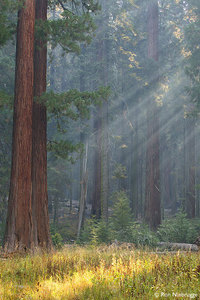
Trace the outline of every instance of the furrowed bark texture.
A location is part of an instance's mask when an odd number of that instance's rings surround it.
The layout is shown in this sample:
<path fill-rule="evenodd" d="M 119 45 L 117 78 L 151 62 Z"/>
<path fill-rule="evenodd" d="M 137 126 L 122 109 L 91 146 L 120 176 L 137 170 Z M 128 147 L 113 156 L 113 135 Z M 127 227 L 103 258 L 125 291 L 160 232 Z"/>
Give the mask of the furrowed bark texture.
<path fill-rule="evenodd" d="M 33 103 L 33 139 L 32 162 L 33 166 L 32 171 L 32 176 L 33 190 L 32 197 L 34 238 L 34 244 L 37 246 L 51 248 L 51 242 L 49 226 L 48 204 L 47 181 L 47 117 L 45 105 L 35 102 Z M 34 96 L 41 96 L 46 90 L 46 80 L 47 58 L 47 51 L 46 42 L 41 40 L 35 40 L 34 67 Z M 36 0 L 36 12 L 35 16 L 36 20 L 41 20 L 45 21 L 47 18 L 47 0 Z"/>
<path fill-rule="evenodd" d="M 32 248 L 33 243 L 31 206 L 32 185 L 31 174 L 32 152 L 32 117 L 33 95 L 33 67 L 34 45 L 35 0 L 28 0 L 24 2 L 24 6 L 18 13 L 17 39 L 16 58 L 15 94 L 14 103 L 13 132 L 12 161 L 10 187 L 6 228 L 4 242 L 4 249 L 10 252 L 21 249 Z"/>
<path fill-rule="evenodd" d="M 160 192 L 160 183 L 159 160 L 159 120 L 158 109 L 155 101 L 150 94 L 149 99 L 149 105 L 147 113 L 147 140 L 146 163 L 146 194 L 145 213 L 145 217 L 146 221 L 152 229 L 156 229 L 156 228 L 161 222 Z M 153 1 L 149 6 L 148 13 L 148 57 L 153 60 L 158 61 L 158 5 L 157 1 Z M 153 74 L 152 81 L 153 85 L 158 79 L 158 74 Z"/>

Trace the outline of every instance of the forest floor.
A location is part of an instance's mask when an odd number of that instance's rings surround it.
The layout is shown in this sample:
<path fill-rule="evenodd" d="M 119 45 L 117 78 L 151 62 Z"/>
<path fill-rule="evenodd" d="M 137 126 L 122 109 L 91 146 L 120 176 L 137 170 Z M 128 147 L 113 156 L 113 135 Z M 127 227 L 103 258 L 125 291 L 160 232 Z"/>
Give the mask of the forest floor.
<path fill-rule="evenodd" d="M 92 299 L 96 300 L 101 299 L 194 299 L 200 299 L 200 253 L 182 252 L 159 254 L 146 250 L 130 249 L 122 245 L 121 247 L 104 246 L 94 247 L 66 246 L 62 249 L 54 252 L 23 256 L 17 255 L 4 256 L 0 257 L 0 299 L 47 299 L 51 300 L 56 299 Z"/>

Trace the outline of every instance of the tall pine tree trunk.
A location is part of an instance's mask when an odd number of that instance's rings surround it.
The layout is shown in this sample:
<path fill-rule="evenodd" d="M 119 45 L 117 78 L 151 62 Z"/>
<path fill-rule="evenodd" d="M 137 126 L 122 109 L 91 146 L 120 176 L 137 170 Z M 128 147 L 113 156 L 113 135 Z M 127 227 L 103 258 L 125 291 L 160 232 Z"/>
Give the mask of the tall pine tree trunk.
<path fill-rule="evenodd" d="M 42 247 L 51 247 L 51 242 L 49 226 L 48 205 L 47 182 L 47 124 L 46 107 L 44 105 L 34 101 L 33 108 L 33 143 L 32 162 L 33 166 L 32 171 L 32 175 L 33 191 L 32 196 L 33 216 L 34 238 L 35 245 Z M 46 42 L 41 40 L 36 40 L 35 44 L 34 63 L 34 96 L 41 96 L 46 90 L 46 79 L 47 57 L 47 51 Z M 41 20 L 45 21 L 47 18 L 47 0 L 36 0 L 36 20 Z"/>
<path fill-rule="evenodd" d="M 13 131 L 12 160 L 10 187 L 8 206 L 8 211 L 5 235 L 4 243 L 4 247 L 7 251 L 11 251 L 30 248 L 35 245 L 33 241 L 31 204 L 32 194 L 31 163 L 32 165 L 32 118 L 33 96 L 33 81 L 34 73 L 33 68 L 34 46 L 34 34 L 35 12 L 35 0 L 28 0 L 24 2 L 24 7 L 19 11 L 18 18 L 17 34 L 16 63 L 15 90 L 14 108 Z"/>
<path fill-rule="evenodd" d="M 149 105 L 147 113 L 147 140 L 146 163 L 146 194 L 145 213 L 145 217 L 146 221 L 152 229 L 156 229 L 156 227 L 160 224 L 161 220 L 160 190 L 160 183 L 159 160 L 159 122 L 158 109 L 155 100 L 149 94 Z M 148 13 L 148 57 L 153 60 L 158 61 L 158 5 L 157 1 L 153 1 L 149 4 Z M 156 81 L 158 80 L 158 74 L 153 74 L 154 78 L 152 78 L 152 86 L 156 85 Z"/>

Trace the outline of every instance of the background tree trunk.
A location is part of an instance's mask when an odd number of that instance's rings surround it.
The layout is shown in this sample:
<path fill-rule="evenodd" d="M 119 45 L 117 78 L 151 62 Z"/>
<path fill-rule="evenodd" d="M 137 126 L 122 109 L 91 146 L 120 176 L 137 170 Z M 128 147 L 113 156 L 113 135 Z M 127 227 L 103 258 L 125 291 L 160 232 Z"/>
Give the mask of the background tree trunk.
<path fill-rule="evenodd" d="M 196 199 L 195 194 L 196 196 L 195 185 L 195 163 L 196 165 L 195 158 L 195 121 L 192 117 L 188 117 L 186 121 L 187 126 L 186 127 L 186 133 L 187 131 L 186 138 L 186 179 L 187 177 L 186 186 L 186 212 L 188 217 L 191 218 L 195 218 L 195 205 Z"/>
<path fill-rule="evenodd" d="M 103 99 L 102 110 L 102 149 L 101 158 L 102 162 L 101 165 L 102 171 L 101 169 L 102 175 L 102 189 L 101 193 L 102 211 L 102 217 L 106 223 L 107 221 L 108 223 L 108 209 L 109 187 L 109 143 L 108 139 L 109 131 L 109 106 L 108 99 L 104 100 Z M 105 32 L 105 35 L 102 42 L 102 64 L 103 64 L 100 76 L 101 76 L 101 81 L 103 86 L 107 86 L 108 84 L 109 61 L 108 52 L 108 38 Z M 102 3 L 105 13 L 106 11 L 106 2 L 105 1 Z M 109 18 L 106 12 L 105 19 L 106 24 L 107 23 Z"/>
<path fill-rule="evenodd" d="M 80 236 L 81 229 L 83 225 L 84 221 L 85 208 L 87 195 L 88 177 L 87 165 L 88 157 L 88 142 L 86 142 L 85 145 L 85 153 L 84 157 L 81 162 L 82 162 L 81 183 L 81 193 L 79 209 L 79 214 L 78 229 L 77 238 L 81 237 Z"/>
<path fill-rule="evenodd" d="M 32 194 L 31 163 L 32 165 L 32 118 L 33 96 L 33 81 L 34 73 L 33 68 L 34 46 L 34 34 L 35 12 L 35 0 L 26 0 L 24 6 L 18 13 L 17 42 L 16 53 L 16 66 L 15 89 L 14 109 L 13 130 L 12 163 L 8 209 L 6 229 L 4 243 L 5 250 L 9 251 L 31 248 L 34 244 L 33 240 L 31 204 Z"/>
<path fill-rule="evenodd" d="M 101 168 L 101 155 L 102 137 L 102 133 L 101 126 L 102 128 L 101 121 L 102 109 L 100 106 L 97 113 L 95 113 L 94 122 L 94 128 L 95 140 L 94 167 L 95 168 L 94 175 L 93 195 L 92 204 L 92 209 L 91 214 L 95 216 L 98 220 L 101 216 L 101 183 L 102 179 Z"/>
<path fill-rule="evenodd" d="M 108 101 L 105 101 L 103 104 L 103 114 L 102 125 L 103 129 L 102 146 L 103 150 L 102 148 L 102 216 L 105 222 L 106 221 L 107 223 L 108 219 L 108 207 L 109 187 L 109 167 L 108 158 L 109 152 L 108 147 L 109 149 L 108 140 Z"/>
<path fill-rule="evenodd" d="M 145 213 L 145 217 L 146 221 L 152 229 L 156 229 L 156 228 L 161 222 L 161 216 L 160 193 L 160 182 L 159 159 L 159 122 L 158 109 L 154 98 L 150 98 L 154 96 L 149 94 L 149 106 L 147 112 L 147 140 L 146 163 L 146 194 Z M 158 5 L 157 1 L 153 1 L 149 4 L 148 13 L 148 58 L 158 61 Z M 155 85 L 159 75 L 154 73 L 152 79 L 151 84 Z"/>
<path fill-rule="evenodd" d="M 139 149 L 138 129 L 138 105 L 139 101 L 137 99 L 136 101 L 136 105 L 134 118 L 134 123 L 133 127 L 130 132 L 131 136 L 130 139 L 131 143 L 130 148 L 131 153 L 130 154 L 130 202 L 131 210 L 136 220 L 138 217 L 138 187 L 139 179 L 138 181 L 139 173 L 139 154 L 138 147 Z"/>

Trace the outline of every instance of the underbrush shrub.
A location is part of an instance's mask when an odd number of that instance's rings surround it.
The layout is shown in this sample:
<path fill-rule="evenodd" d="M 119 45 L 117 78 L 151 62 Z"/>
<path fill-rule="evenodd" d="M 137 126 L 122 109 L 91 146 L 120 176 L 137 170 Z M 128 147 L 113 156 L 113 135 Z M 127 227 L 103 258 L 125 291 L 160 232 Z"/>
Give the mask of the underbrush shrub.
<path fill-rule="evenodd" d="M 130 206 L 129 204 L 129 200 L 124 190 L 116 192 L 115 192 L 112 197 L 114 203 L 113 212 L 110 220 L 112 225 L 112 227 L 115 231 L 126 230 L 129 226 L 131 222 L 132 219 Z"/>
<path fill-rule="evenodd" d="M 151 231 L 147 225 L 138 223 L 133 221 L 128 197 L 124 191 L 121 191 L 114 193 L 113 198 L 115 197 L 115 202 L 112 215 L 110 221 L 111 232 L 112 240 L 117 240 L 120 242 L 124 242 L 133 243 L 137 246 L 156 246 L 158 239 L 155 233 Z"/>
<path fill-rule="evenodd" d="M 74 220 L 74 223 L 69 216 L 68 221 L 67 219 L 64 223 L 63 221 L 59 223 L 53 224 L 55 223 L 50 224 L 50 230 L 53 241 L 55 238 L 57 241 L 58 237 L 57 235 L 54 239 L 54 237 L 57 232 L 60 236 L 59 239 L 61 240 L 62 238 L 62 244 L 66 243 L 69 244 L 74 243 L 75 239 L 76 241 L 77 234 L 76 229 L 77 231 L 77 224 Z"/>
<path fill-rule="evenodd" d="M 58 249 L 61 249 L 63 245 L 63 239 L 61 235 L 59 234 L 61 233 L 56 233 L 51 236 L 53 245 Z"/>
<path fill-rule="evenodd" d="M 61 235 L 57 230 L 56 226 L 53 224 L 51 224 L 50 229 L 51 236 L 52 242 L 55 248 L 58 249 L 62 248 L 63 244 L 63 239 Z"/>
<path fill-rule="evenodd" d="M 85 225 L 84 223 L 84 228 L 81 232 L 79 243 L 88 243 L 94 245 L 98 245 L 104 243 L 109 243 L 111 240 L 110 228 L 108 224 L 102 219 L 100 220 L 96 220 L 93 218 L 86 220 Z"/>
<path fill-rule="evenodd" d="M 95 225 L 94 226 L 95 222 L 95 219 L 93 218 L 89 218 L 91 219 L 86 219 L 84 225 L 84 226 L 81 231 L 80 236 L 77 242 L 79 244 L 90 243 L 92 239 L 92 229 Z"/>
<path fill-rule="evenodd" d="M 86 243 L 94 245 L 107 244 L 111 242 L 117 241 L 121 243 L 132 243 L 139 247 L 143 246 L 156 247 L 159 241 L 179 243 L 194 243 L 200 232 L 200 219 L 195 219 L 191 220 L 187 218 L 185 213 L 181 212 L 177 213 L 174 217 L 164 220 L 156 232 L 150 230 L 148 225 L 134 221 L 132 218 L 128 197 L 124 191 L 114 192 L 112 199 L 114 204 L 112 214 L 109 220 L 108 224 L 102 219 L 97 221 L 94 217 L 85 221 L 84 228 L 81 233 L 79 243 Z"/>
<path fill-rule="evenodd" d="M 155 247 L 157 244 L 159 240 L 155 232 L 151 231 L 147 225 L 146 224 L 142 224 L 135 222 L 130 225 L 130 235 L 131 237 L 130 242 L 134 243 L 137 246 L 144 246 Z"/>
<path fill-rule="evenodd" d="M 162 224 L 158 227 L 157 233 L 159 240 L 164 242 L 189 243 L 194 243 L 194 242 L 199 235 L 200 231 L 200 220 L 195 219 L 191 220 L 187 218 L 185 213 L 181 212 L 178 212 L 174 217 L 164 220 Z"/>
<path fill-rule="evenodd" d="M 129 200 L 124 190 L 113 193 L 112 200 L 114 203 L 113 211 L 109 221 L 110 223 L 110 229 L 111 239 L 113 240 L 117 240 L 120 242 L 130 242 L 131 238 L 130 231 L 130 226 L 132 221 L 131 212 L 129 204 Z"/>
<path fill-rule="evenodd" d="M 94 245 L 98 245 L 104 243 L 109 243 L 111 241 L 110 236 L 110 229 L 108 225 L 104 220 L 101 220 L 95 224 L 92 228 L 91 235 L 91 243 Z"/>
<path fill-rule="evenodd" d="M 152 247 L 156 246 L 159 240 L 154 232 L 151 231 L 147 225 L 141 224 L 133 221 L 129 204 L 129 199 L 124 191 L 114 192 L 112 199 L 114 203 L 113 211 L 108 223 L 108 224 L 103 220 L 96 220 L 93 218 L 86 220 L 84 227 L 81 233 L 80 240 L 81 243 L 88 243 L 94 245 L 98 245 L 104 243 L 108 244 L 109 243 L 115 241 L 122 243 L 133 243 L 137 246 L 147 246 Z"/>

